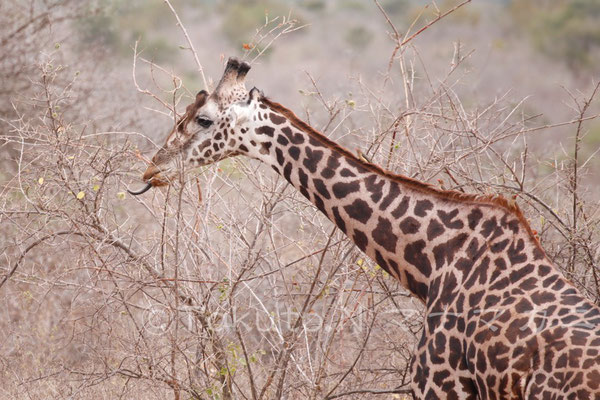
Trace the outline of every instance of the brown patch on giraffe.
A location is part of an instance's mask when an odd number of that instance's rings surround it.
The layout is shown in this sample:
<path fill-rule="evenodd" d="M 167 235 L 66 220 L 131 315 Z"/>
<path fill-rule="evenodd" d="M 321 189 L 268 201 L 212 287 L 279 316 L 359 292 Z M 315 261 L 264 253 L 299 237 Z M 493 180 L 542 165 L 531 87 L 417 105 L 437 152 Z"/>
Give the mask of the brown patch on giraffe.
<path fill-rule="evenodd" d="M 424 199 L 426 200 L 418 200 L 416 203 L 414 210 L 415 215 L 416 215 L 420 217 L 424 217 L 426 216 L 428 211 L 432 209 L 433 209 L 433 204 L 431 201 Z"/>
<path fill-rule="evenodd" d="M 299 133 L 293 133 L 291 129 L 288 127 L 284 127 L 280 130 L 292 144 L 303 144 L 304 142 L 304 137 Z"/>
<path fill-rule="evenodd" d="M 439 244 L 433 248 L 433 252 L 436 263 L 436 267 L 439 269 L 445 264 L 449 265 L 453 262 L 455 254 L 461 249 L 465 242 L 468 236 L 468 233 L 461 233 L 450 240 L 444 243 Z"/>
<path fill-rule="evenodd" d="M 325 206 L 323 201 L 320 196 L 319 196 L 315 193 L 313 193 L 313 201 L 316 207 L 326 216 L 328 216 L 328 214 Z"/>
<path fill-rule="evenodd" d="M 317 166 L 324 154 L 324 152 L 320 150 L 313 150 L 309 147 L 305 147 L 305 154 L 306 156 L 303 162 L 303 164 L 311 173 L 315 173 L 317 170 Z"/>
<path fill-rule="evenodd" d="M 379 217 L 377 227 L 373 230 L 372 235 L 374 241 L 388 251 L 394 253 L 395 251 L 398 238 L 393 232 L 392 224 L 387 219 Z"/>
<path fill-rule="evenodd" d="M 310 136 L 309 137 L 309 144 L 314 147 L 326 147 L 323 143 L 315 139 L 314 137 Z"/>
<path fill-rule="evenodd" d="M 487 281 L 488 271 L 490 263 L 489 257 L 484 257 L 482 261 L 474 268 L 472 268 L 473 262 L 470 267 L 472 271 L 467 280 L 463 280 L 465 286 L 474 285 L 479 277 L 479 283 L 483 285 Z M 458 260 L 457 264 L 466 259 L 462 258 Z"/>
<path fill-rule="evenodd" d="M 509 259 L 513 265 L 527 261 L 527 255 L 523 251 L 525 247 L 525 243 L 524 243 L 523 239 L 519 239 L 516 244 L 512 242 L 508 250 L 508 255 Z"/>
<path fill-rule="evenodd" d="M 482 255 L 484 254 L 487 248 L 487 243 L 483 242 L 481 246 L 479 246 L 479 242 L 477 238 L 473 237 L 466 249 L 466 253 L 470 261 L 474 262 L 475 261 Z"/>
<path fill-rule="evenodd" d="M 360 187 L 359 181 L 354 181 L 352 182 L 339 182 L 332 185 L 332 190 L 336 198 L 340 199 L 344 198 L 350 194 L 359 191 Z"/>
<path fill-rule="evenodd" d="M 600 372 L 596 370 L 595 371 L 591 371 L 586 374 L 587 384 L 592 390 L 596 390 L 600 389 Z"/>
<path fill-rule="evenodd" d="M 353 240 L 358 247 L 364 252 L 366 250 L 368 243 L 368 239 L 365 233 L 359 230 L 355 229 L 354 228 Z"/>
<path fill-rule="evenodd" d="M 427 296 L 428 288 L 426 284 L 418 280 L 412 275 L 407 273 L 405 276 L 407 288 L 418 298 L 424 303 Z"/>
<path fill-rule="evenodd" d="M 277 147 L 276 150 L 276 155 L 277 163 L 281 166 L 282 166 L 285 160 L 283 153 L 281 149 Z"/>
<path fill-rule="evenodd" d="M 301 187 L 308 188 L 308 176 L 304 171 L 303 169 L 299 168 L 298 171 L 299 180 Z"/>
<path fill-rule="evenodd" d="M 459 229 L 463 228 L 464 224 L 461 219 L 454 220 L 458 214 L 458 209 L 455 209 L 447 213 L 443 210 L 438 210 L 437 214 L 440 219 L 444 225 L 448 228 L 453 229 Z"/>
<path fill-rule="evenodd" d="M 532 264 L 526 264 L 526 265 L 520 268 L 514 270 L 510 272 L 509 277 L 511 284 L 514 284 L 530 274 L 535 270 L 535 266 Z"/>
<path fill-rule="evenodd" d="M 272 145 L 272 143 L 268 142 L 262 142 L 259 150 L 260 154 L 261 154 L 265 155 L 270 153 L 270 148 Z"/>
<path fill-rule="evenodd" d="M 364 224 L 368 221 L 371 216 L 373 211 L 367 202 L 357 198 L 354 202 L 349 205 L 344 206 L 344 209 L 350 218 L 352 218 Z"/>
<path fill-rule="evenodd" d="M 375 204 L 380 200 L 383 195 L 383 188 L 385 184 L 385 180 L 380 178 L 377 174 L 373 174 L 364 179 L 366 190 L 371 193 L 371 199 Z"/>
<path fill-rule="evenodd" d="M 310 201 L 311 198 L 307 188 L 303 186 L 302 185 L 299 189 L 299 190 L 304 197 Z"/>
<path fill-rule="evenodd" d="M 404 252 L 404 259 L 408 262 L 416 267 L 423 275 L 428 276 L 431 274 L 431 265 L 429 259 L 427 255 L 423 253 L 423 249 L 427 246 L 424 240 L 418 240 L 412 243 L 408 243 L 405 247 Z"/>
<path fill-rule="evenodd" d="M 292 182 L 291 180 L 292 164 L 293 163 L 289 162 L 285 165 L 283 173 L 285 179 L 287 180 L 291 183 Z M 310 198 L 309 195 L 308 198 Z"/>
<path fill-rule="evenodd" d="M 255 132 L 259 135 L 265 135 L 273 138 L 275 129 L 273 127 L 267 126 L 265 125 L 258 128 L 255 128 Z"/>
<path fill-rule="evenodd" d="M 334 206 L 333 208 L 332 206 L 332 212 L 334 217 L 334 221 L 340 230 L 346 234 L 347 234 L 347 232 L 345 222 L 340 213 L 338 207 Z"/>
<path fill-rule="evenodd" d="M 511 240 L 507 238 L 507 239 L 495 243 L 490 246 L 490 251 L 491 249 L 492 253 L 498 253 L 504 250 L 510 241 Z"/>
<path fill-rule="evenodd" d="M 474 208 L 469 214 L 467 217 L 469 229 L 474 230 L 477 225 L 483 216 L 483 212 L 478 208 Z"/>
<path fill-rule="evenodd" d="M 390 187 L 388 193 L 383 200 L 379 207 L 379 211 L 384 211 L 401 193 L 400 188 L 397 182 L 391 181 L 390 183 Z"/>
<path fill-rule="evenodd" d="M 341 164 L 336 156 L 332 154 L 328 157 L 326 169 L 325 167 L 321 172 L 321 176 L 322 176 L 326 179 L 330 179 L 334 176 L 337 169 Z"/>
<path fill-rule="evenodd" d="M 504 233 L 503 229 L 500 227 L 495 216 L 484 221 L 481 228 L 481 234 L 489 240 L 487 241 L 492 241 Z"/>
<path fill-rule="evenodd" d="M 392 211 L 392 216 L 397 219 L 398 219 L 404 215 L 408 209 L 409 205 L 410 198 L 409 196 L 405 196 L 401 201 L 399 205 Z"/>
<path fill-rule="evenodd" d="M 297 161 L 299 160 L 300 154 L 301 151 L 299 147 L 295 146 L 291 146 L 288 150 L 288 152 L 293 159 Z"/>
<path fill-rule="evenodd" d="M 556 301 L 556 296 L 552 292 L 545 290 L 541 291 L 537 291 L 533 292 L 530 297 L 533 303 L 539 306 L 544 304 L 551 303 Z"/>
<path fill-rule="evenodd" d="M 203 151 L 203 150 L 211 145 L 211 140 L 209 139 L 205 139 L 201 144 L 197 146 L 197 148 L 199 152 Z"/>
<path fill-rule="evenodd" d="M 418 232 L 420 228 L 421 224 L 418 220 L 411 216 L 409 216 L 402 220 L 400 224 L 400 228 L 404 234 L 414 234 Z"/>
<path fill-rule="evenodd" d="M 278 125 L 282 124 L 286 121 L 285 117 L 278 115 L 274 113 L 270 113 L 269 115 L 269 119 L 275 124 Z"/>
<path fill-rule="evenodd" d="M 330 199 L 332 197 L 331 196 L 323 180 L 319 179 L 313 179 L 314 186 L 318 193 L 326 199 Z"/>
<path fill-rule="evenodd" d="M 287 146 L 289 144 L 289 140 L 284 136 L 280 134 L 279 136 L 278 134 L 277 141 L 278 143 L 284 146 Z"/>
<path fill-rule="evenodd" d="M 388 274 L 391 274 L 391 271 L 389 266 L 387 262 L 381 253 L 377 250 L 375 250 L 375 259 L 378 265 L 384 269 Z"/>
<path fill-rule="evenodd" d="M 340 175 L 343 177 L 356 177 L 356 175 L 354 172 L 347 168 L 343 168 L 340 172 Z"/>
<path fill-rule="evenodd" d="M 445 230 L 442 224 L 439 223 L 437 219 L 433 218 L 430 222 L 427 228 L 427 239 L 430 241 L 442 234 Z"/>

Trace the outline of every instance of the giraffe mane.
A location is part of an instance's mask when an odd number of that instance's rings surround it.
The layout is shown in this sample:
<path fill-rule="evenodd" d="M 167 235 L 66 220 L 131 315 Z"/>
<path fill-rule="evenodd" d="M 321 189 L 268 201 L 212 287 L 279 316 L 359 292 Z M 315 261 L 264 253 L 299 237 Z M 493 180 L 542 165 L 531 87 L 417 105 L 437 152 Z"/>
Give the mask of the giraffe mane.
<path fill-rule="evenodd" d="M 431 194 L 443 199 L 451 200 L 455 202 L 477 204 L 487 206 L 498 206 L 515 216 L 525 228 L 538 250 L 542 251 L 545 257 L 546 254 L 533 231 L 528 221 L 515 201 L 511 201 L 500 195 L 485 195 L 464 193 L 456 190 L 446 190 L 438 188 L 429 183 L 389 171 L 375 164 L 364 161 L 345 148 L 341 146 L 310 126 L 305 122 L 295 115 L 295 113 L 282 105 L 269 99 L 265 96 L 261 96 L 260 100 L 271 109 L 285 116 L 293 126 L 305 132 L 326 146 L 337 151 L 368 170 L 386 177 L 397 182 L 408 186 L 412 189 L 427 194 Z"/>

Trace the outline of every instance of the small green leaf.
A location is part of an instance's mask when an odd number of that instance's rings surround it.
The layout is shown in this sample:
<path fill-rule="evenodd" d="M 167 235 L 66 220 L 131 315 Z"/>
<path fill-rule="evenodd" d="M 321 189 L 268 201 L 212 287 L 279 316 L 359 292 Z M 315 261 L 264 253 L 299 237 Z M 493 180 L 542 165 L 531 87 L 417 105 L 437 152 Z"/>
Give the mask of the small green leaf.
<path fill-rule="evenodd" d="M 78 193 L 77 193 L 76 197 L 78 197 L 76 198 L 80 200 L 83 199 L 85 196 L 85 192 L 81 191 Z"/>

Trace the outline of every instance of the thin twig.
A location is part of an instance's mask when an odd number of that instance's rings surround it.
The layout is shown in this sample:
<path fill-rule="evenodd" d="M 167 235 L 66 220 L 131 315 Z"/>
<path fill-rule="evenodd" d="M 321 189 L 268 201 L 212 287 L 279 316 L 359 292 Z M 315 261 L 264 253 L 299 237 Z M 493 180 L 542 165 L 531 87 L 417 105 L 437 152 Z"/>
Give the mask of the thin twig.
<path fill-rule="evenodd" d="M 198 55 L 191 40 L 189 35 L 178 14 L 174 8 L 169 0 L 163 0 L 167 5 L 175 17 L 177 21 L 177 26 L 179 26 L 183 33 L 189 46 L 189 49 L 192 53 L 202 79 L 203 84 L 205 89 L 207 90 L 211 89 L 208 86 L 203 67 L 198 57 Z"/>

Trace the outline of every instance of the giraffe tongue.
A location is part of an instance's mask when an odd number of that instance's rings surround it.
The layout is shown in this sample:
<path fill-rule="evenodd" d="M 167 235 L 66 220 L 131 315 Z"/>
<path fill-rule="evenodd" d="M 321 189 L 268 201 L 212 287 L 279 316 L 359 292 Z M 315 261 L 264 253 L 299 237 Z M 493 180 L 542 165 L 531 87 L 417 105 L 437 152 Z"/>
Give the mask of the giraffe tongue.
<path fill-rule="evenodd" d="M 137 191 L 132 191 L 128 189 L 127 190 L 130 194 L 135 196 L 143 194 L 151 188 L 152 188 L 152 184 L 148 182 L 145 187 Z"/>

